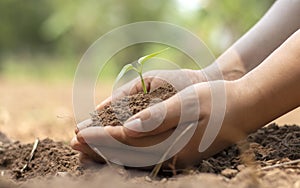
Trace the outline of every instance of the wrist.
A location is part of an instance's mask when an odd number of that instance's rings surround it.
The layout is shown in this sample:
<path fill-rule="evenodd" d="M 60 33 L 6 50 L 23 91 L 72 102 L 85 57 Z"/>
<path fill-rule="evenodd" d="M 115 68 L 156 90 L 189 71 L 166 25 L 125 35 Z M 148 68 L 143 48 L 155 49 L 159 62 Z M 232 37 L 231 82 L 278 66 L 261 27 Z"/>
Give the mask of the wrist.
<path fill-rule="evenodd" d="M 234 85 L 236 95 L 236 99 L 235 103 L 239 103 L 239 114 L 237 115 L 241 117 L 241 129 L 247 134 L 251 133 L 255 131 L 268 123 L 274 119 L 273 115 L 272 115 L 268 109 L 272 109 L 272 103 L 266 102 L 271 100 L 269 96 L 264 92 L 263 88 L 258 86 L 255 80 L 250 79 L 246 76 L 234 81 L 232 81 Z"/>
<path fill-rule="evenodd" d="M 216 59 L 214 63 L 202 70 L 208 78 L 208 80 L 226 80 L 230 81 L 232 80 L 236 80 L 244 76 L 247 72 L 246 68 L 244 66 L 243 62 L 240 58 L 236 51 L 232 50 L 233 49 L 228 49 L 227 51 L 223 53 L 220 57 Z"/>
<path fill-rule="evenodd" d="M 204 72 L 200 70 L 184 69 L 183 70 L 188 76 L 189 77 L 192 84 L 196 84 L 198 83 L 205 82 L 209 81 L 206 77 L 204 73 L 202 73 Z"/>
<path fill-rule="evenodd" d="M 256 130 L 262 126 L 262 119 L 261 119 L 264 108 L 262 103 L 263 99 L 262 93 L 247 82 L 247 80 L 242 78 L 243 79 L 239 79 L 232 81 L 226 81 L 227 85 L 226 89 L 227 97 L 227 106 L 226 111 L 231 114 L 228 115 L 235 118 L 236 123 L 234 123 L 234 128 L 239 130 L 242 134 L 247 135 L 252 132 Z"/>

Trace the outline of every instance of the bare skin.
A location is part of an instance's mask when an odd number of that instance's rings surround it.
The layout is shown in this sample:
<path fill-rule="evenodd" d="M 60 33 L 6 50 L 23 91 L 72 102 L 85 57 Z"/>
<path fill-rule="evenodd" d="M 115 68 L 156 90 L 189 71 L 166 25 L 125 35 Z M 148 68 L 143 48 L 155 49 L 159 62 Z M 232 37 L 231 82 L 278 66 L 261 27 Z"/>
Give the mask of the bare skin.
<path fill-rule="evenodd" d="M 214 76 L 214 66 L 219 66 L 223 74 L 226 81 L 222 81 L 226 89 L 226 98 L 227 100 L 225 117 L 220 132 L 210 147 L 202 153 L 198 152 L 198 148 L 209 119 L 211 110 L 211 86 L 214 82 L 207 83 L 203 73 L 196 71 L 188 71 L 186 72 L 191 81 L 191 84 L 184 85 L 179 93 L 167 100 L 162 102 L 166 107 L 166 111 L 157 114 L 165 113 L 166 115 L 162 124 L 157 128 L 148 132 L 138 132 L 133 130 L 146 126 L 153 126 L 146 122 L 153 122 L 150 118 L 158 118 L 154 116 L 149 116 L 149 108 L 144 110 L 130 118 L 123 127 L 87 128 L 83 123 L 76 131 L 76 135 L 71 142 L 73 148 L 82 152 L 82 161 L 90 159 L 99 162 L 103 162 L 103 159 L 96 154 L 88 145 L 85 138 L 94 143 L 91 144 L 105 144 L 105 146 L 111 148 L 112 152 L 119 149 L 112 144 L 105 142 L 106 138 L 102 131 L 107 132 L 115 138 L 124 143 L 135 146 L 149 146 L 160 142 L 167 138 L 173 131 L 176 127 L 180 116 L 180 94 L 184 93 L 188 100 L 195 90 L 197 94 L 197 98 L 200 102 L 201 111 L 197 115 L 198 119 L 190 119 L 186 121 L 198 121 L 198 125 L 195 133 L 189 142 L 177 155 L 177 165 L 183 167 L 199 163 L 202 159 L 210 156 L 230 145 L 244 138 L 248 134 L 256 130 L 276 118 L 295 108 L 299 107 L 300 103 L 300 71 L 299 67 L 300 59 L 300 31 L 298 30 L 300 23 L 295 21 L 294 16 L 300 13 L 300 3 L 293 1 L 281 1 L 279 0 L 262 20 L 242 38 L 221 56 L 217 60 L 214 65 L 209 67 L 204 70 L 205 74 L 213 78 Z M 283 15 L 283 19 L 289 19 L 290 23 L 285 28 L 271 32 L 269 27 L 274 27 L 278 24 L 284 25 L 288 20 L 273 20 L 272 14 L 278 13 L 284 7 L 291 11 Z M 120 93 L 119 97 L 125 94 L 132 94 L 142 89 L 137 82 L 132 82 L 130 85 L 124 86 Z M 161 79 L 156 79 L 152 77 L 146 80 L 149 90 L 161 83 Z M 265 41 L 260 45 L 254 46 L 250 41 L 256 40 L 259 44 L 262 34 Z M 98 106 L 99 110 L 107 103 L 111 102 L 111 97 Z M 159 104 L 151 107 L 152 111 L 160 111 Z M 147 156 L 139 154 L 143 159 L 147 160 Z M 151 74 L 157 75 L 158 73 L 152 72 Z"/>

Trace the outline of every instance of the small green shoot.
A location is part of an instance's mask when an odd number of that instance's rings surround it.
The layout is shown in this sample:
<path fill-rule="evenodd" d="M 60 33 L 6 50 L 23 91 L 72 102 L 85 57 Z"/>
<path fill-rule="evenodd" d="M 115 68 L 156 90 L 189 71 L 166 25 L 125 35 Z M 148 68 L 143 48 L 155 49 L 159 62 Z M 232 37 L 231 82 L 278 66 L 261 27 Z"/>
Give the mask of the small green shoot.
<path fill-rule="evenodd" d="M 117 82 L 123 77 L 125 73 L 131 70 L 133 70 L 138 73 L 138 74 L 140 78 L 143 90 L 143 91 L 146 95 L 147 91 L 147 89 L 144 81 L 143 74 L 143 67 L 145 63 L 148 60 L 160 54 L 169 49 L 170 48 L 166 48 L 164 49 L 142 57 L 138 59 L 138 67 L 137 67 L 132 64 L 128 64 L 124 66 L 118 75 L 116 79 L 116 83 Z"/>

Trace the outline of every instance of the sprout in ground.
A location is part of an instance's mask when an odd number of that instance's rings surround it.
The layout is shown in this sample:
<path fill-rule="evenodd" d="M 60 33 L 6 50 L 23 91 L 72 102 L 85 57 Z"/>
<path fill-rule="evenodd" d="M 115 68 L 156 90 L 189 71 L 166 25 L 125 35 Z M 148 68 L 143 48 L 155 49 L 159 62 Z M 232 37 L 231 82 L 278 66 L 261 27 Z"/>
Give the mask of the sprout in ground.
<path fill-rule="evenodd" d="M 132 64 L 128 64 L 124 66 L 118 75 L 116 79 L 116 83 L 117 82 L 124 76 L 124 74 L 130 70 L 133 70 L 138 73 L 138 74 L 140 78 L 143 90 L 143 91 L 146 95 L 147 91 L 147 89 L 144 81 L 143 74 L 143 66 L 146 61 L 156 56 L 169 49 L 170 48 L 167 48 L 160 51 L 156 52 L 155 52 L 151 54 L 144 56 L 138 59 L 138 63 L 139 67 L 136 67 Z"/>

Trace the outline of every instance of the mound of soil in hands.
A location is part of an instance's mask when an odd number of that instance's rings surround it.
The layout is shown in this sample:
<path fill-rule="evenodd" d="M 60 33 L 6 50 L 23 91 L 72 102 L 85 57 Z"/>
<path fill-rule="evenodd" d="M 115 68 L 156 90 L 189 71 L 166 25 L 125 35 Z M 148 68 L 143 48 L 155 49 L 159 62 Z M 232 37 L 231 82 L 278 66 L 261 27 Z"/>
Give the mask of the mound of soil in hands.
<path fill-rule="evenodd" d="M 146 94 L 140 93 L 134 95 L 126 96 L 122 98 L 112 102 L 110 105 L 106 105 L 102 110 L 91 113 L 92 124 L 89 126 L 104 126 L 108 125 L 113 126 L 121 126 L 129 118 L 133 115 L 150 106 L 160 102 L 167 99 L 175 94 L 176 92 L 175 88 L 171 84 L 166 84 L 161 86 Z"/>

